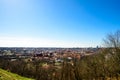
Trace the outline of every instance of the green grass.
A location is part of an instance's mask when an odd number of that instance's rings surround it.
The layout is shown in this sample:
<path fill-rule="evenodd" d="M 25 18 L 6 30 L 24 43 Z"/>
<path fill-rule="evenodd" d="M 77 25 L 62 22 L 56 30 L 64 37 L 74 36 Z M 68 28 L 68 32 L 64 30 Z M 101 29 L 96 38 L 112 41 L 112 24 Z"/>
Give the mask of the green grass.
<path fill-rule="evenodd" d="M 35 80 L 33 79 L 32 79 L 24 77 L 18 75 L 7 71 L 2 69 L 0 69 L 0 80 Z"/>

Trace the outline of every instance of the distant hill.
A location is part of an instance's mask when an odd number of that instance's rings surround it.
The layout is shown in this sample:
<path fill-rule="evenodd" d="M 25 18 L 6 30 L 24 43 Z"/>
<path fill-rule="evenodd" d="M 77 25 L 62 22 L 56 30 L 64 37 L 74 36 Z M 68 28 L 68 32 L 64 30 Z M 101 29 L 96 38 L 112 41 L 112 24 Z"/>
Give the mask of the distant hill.
<path fill-rule="evenodd" d="M 7 71 L 2 69 L 0 69 L 0 80 L 35 80 L 33 79 L 22 77 L 18 75 Z"/>

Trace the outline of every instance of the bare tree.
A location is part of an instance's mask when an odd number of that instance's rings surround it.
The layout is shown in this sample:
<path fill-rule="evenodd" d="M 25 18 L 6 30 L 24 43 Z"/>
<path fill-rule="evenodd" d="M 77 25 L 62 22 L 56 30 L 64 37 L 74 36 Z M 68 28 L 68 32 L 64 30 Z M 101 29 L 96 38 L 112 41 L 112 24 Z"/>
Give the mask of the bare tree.
<path fill-rule="evenodd" d="M 119 69 L 120 65 L 120 30 L 116 31 L 115 33 L 111 33 L 107 35 L 106 39 L 104 39 L 104 44 L 107 50 L 106 54 L 107 52 L 107 55 L 106 55 L 109 60 L 109 63 L 107 63 L 108 66 L 109 64 L 108 69 L 110 68 L 109 72 L 110 70 L 111 73 L 115 73 L 111 75 L 115 75 L 117 80 L 118 80 L 118 76 L 120 73 L 120 67 Z M 110 67 L 113 66 L 112 68 Z"/>
<path fill-rule="evenodd" d="M 116 31 L 115 33 L 111 33 L 107 35 L 106 39 L 104 39 L 105 46 L 107 47 L 116 48 L 120 48 L 120 30 Z"/>

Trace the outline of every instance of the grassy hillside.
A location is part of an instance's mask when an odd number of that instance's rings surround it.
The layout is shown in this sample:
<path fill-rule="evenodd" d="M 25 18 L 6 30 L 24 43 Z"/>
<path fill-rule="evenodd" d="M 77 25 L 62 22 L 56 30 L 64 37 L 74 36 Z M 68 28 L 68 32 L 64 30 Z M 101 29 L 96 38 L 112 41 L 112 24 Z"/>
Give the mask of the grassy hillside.
<path fill-rule="evenodd" d="M 33 80 L 33 79 L 22 77 L 18 75 L 7 71 L 2 69 L 0 69 L 0 80 Z"/>

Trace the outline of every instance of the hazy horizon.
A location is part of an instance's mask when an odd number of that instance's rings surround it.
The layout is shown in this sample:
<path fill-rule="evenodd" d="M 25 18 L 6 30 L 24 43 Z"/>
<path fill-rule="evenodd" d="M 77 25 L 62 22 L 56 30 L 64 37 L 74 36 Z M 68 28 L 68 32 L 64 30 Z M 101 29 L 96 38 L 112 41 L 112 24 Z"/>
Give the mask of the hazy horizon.
<path fill-rule="evenodd" d="M 0 35 L 0 47 L 92 47 L 101 46 L 103 38 L 109 33 L 120 29 L 120 4 L 119 6 L 120 1 L 118 0 L 68 0 L 0 0 L 0 30 L 1 28 Z"/>

